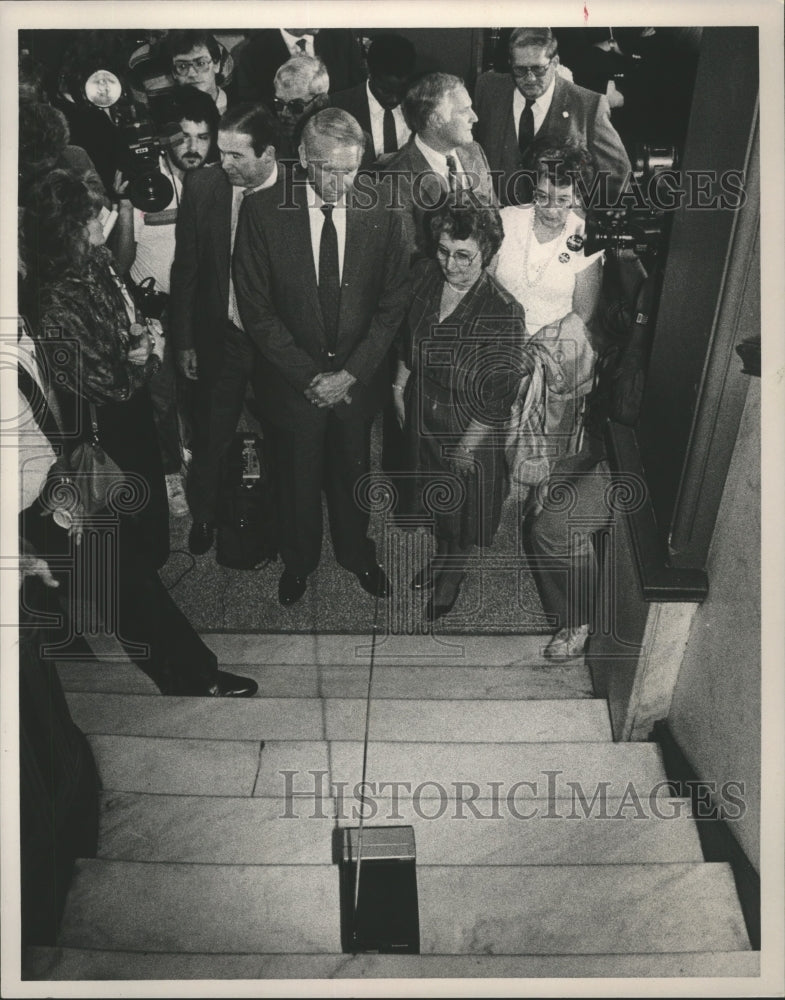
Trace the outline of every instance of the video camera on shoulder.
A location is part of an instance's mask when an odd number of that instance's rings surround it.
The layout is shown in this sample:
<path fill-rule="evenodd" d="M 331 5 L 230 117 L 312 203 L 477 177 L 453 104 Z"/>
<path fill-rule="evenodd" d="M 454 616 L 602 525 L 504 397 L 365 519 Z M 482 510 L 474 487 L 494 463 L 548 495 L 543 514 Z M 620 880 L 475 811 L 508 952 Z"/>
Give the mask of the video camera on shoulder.
<path fill-rule="evenodd" d="M 111 116 L 122 137 L 125 149 L 121 165 L 122 173 L 129 183 L 126 195 L 136 208 L 147 213 L 163 211 L 174 198 L 174 189 L 171 182 L 160 170 L 160 158 L 165 152 L 177 130 L 177 126 L 150 118 L 126 96 L 120 79 L 109 70 L 98 69 L 89 76 L 84 85 L 84 93 L 89 102 L 100 108 L 112 108 Z"/>

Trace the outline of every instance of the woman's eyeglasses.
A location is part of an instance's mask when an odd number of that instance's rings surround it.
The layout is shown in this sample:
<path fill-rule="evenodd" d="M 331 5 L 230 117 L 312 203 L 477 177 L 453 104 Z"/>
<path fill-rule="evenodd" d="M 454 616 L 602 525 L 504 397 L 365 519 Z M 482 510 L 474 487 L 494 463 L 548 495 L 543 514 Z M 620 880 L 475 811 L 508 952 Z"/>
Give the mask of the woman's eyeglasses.
<path fill-rule="evenodd" d="M 452 260 L 456 267 L 463 268 L 470 267 L 480 252 L 479 250 L 473 254 L 469 254 L 467 251 L 459 250 L 452 253 L 440 245 L 436 248 L 436 255 L 440 262 L 446 264 Z"/>
<path fill-rule="evenodd" d="M 191 60 L 179 59 L 173 60 L 173 67 L 175 72 L 179 75 L 184 75 L 192 68 L 200 72 L 207 70 L 213 61 L 209 56 L 202 56 Z"/>
<path fill-rule="evenodd" d="M 552 199 L 549 195 L 539 191 L 535 191 L 532 197 L 534 204 L 543 207 L 550 207 L 559 209 L 572 208 L 574 203 L 572 196 L 566 195 Z"/>

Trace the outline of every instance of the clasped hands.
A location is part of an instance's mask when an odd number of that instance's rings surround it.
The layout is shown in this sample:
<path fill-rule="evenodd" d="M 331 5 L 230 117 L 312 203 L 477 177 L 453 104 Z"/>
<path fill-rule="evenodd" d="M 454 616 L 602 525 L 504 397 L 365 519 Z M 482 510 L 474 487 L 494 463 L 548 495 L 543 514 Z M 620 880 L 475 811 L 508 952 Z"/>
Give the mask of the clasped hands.
<path fill-rule="evenodd" d="M 471 449 L 463 445 L 458 445 L 454 451 L 446 456 L 447 464 L 451 472 L 463 478 L 468 478 L 474 475 L 477 470 L 474 455 Z"/>
<path fill-rule="evenodd" d="M 349 391 L 357 379 L 345 370 L 341 370 L 337 372 L 321 373 L 315 376 L 304 392 L 306 399 L 319 408 L 332 408 L 342 402 L 351 403 Z"/>

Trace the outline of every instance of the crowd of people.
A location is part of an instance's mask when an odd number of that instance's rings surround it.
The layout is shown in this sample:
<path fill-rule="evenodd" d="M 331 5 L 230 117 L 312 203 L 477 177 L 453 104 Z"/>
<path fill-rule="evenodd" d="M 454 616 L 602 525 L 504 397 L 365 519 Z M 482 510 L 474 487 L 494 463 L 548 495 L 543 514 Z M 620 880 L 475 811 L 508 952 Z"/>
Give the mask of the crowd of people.
<path fill-rule="evenodd" d="M 447 72 L 418 73 L 417 52 L 407 36 L 377 33 L 365 51 L 352 31 L 291 28 L 246 33 L 232 48 L 207 31 L 30 33 L 19 58 L 20 550 L 25 609 L 53 610 L 53 596 L 70 586 L 64 570 L 95 511 L 52 508 L 51 498 L 70 478 L 62 474 L 79 445 L 90 443 L 131 480 L 142 483 L 141 500 L 117 509 L 115 635 L 164 694 L 252 697 L 255 681 L 220 670 L 158 575 L 169 554 L 169 518 L 190 516 L 189 551 L 203 557 L 213 547 L 225 461 L 247 401 L 259 424 L 275 490 L 275 535 L 283 569 L 277 599 L 285 608 L 301 600 L 322 551 L 323 494 L 336 560 L 374 599 L 389 596 L 356 484 L 371 472 L 371 426 L 381 415 L 383 469 L 397 493 L 396 514 L 426 514 L 434 528 L 435 556 L 409 581 L 432 624 L 455 607 L 474 550 L 492 545 L 510 494 L 520 502 L 522 536 L 553 636 L 544 653 L 553 660 L 583 654 L 596 611 L 592 530 L 571 531 L 553 491 L 570 489 L 573 510 L 595 529 L 608 517 L 602 413 L 591 401 L 609 328 L 623 337 L 645 272 L 630 260 L 609 293 L 604 252 L 586 248 L 586 190 L 619 191 L 630 173 L 630 159 L 611 118 L 611 86 L 584 90 L 563 66 L 550 28 L 519 28 L 510 33 L 507 68 L 465 81 Z M 89 750 L 72 726 L 50 661 L 23 643 L 23 758 L 44 784 L 58 781 L 36 748 L 57 728 L 79 775 L 73 787 L 89 786 Z M 23 824 L 50 831 L 23 861 L 31 873 L 53 850 L 52 822 L 39 822 L 23 788 Z M 34 708 L 44 687 L 58 711 L 42 722 Z"/>
<path fill-rule="evenodd" d="M 603 252 L 584 252 L 586 207 L 581 198 L 601 175 L 606 193 L 620 190 L 630 175 L 630 158 L 611 120 L 608 95 L 577 86 L 560 62 L 557 37 L 549 28 L 517 28 L 509 35 L 508 70 L 481 73 L 471 95 L 462 79 L 444 72 L 417 73 L 417 52 L 406 36 L 381 32 L 364 51 L 348 29 L 286 29 L 251 32 L 230 50 L 208 31 L 176 30 L 130 41 L 122 32 L 77 32 L 59 54 L 31 37 L 20 61 L 20 306 L 47 372 L 63 365 L 52 330 L 79 343 L 48 396 L 62 423 L 90 427 L 86 406 L 97 407 L 98 434 L 114 462 L 150 485 L 145 509 L 124 519 L 123 576 L 122 635 L 134 641 L 159 621 L 152 658 L 169 689 L 247 695 L 253 684 L 223 677 L 195 641 L 172 643 L 184 621 L 157 578 L 168 553 L 168 516 L 190 516 L 189 549 L 201 556 L 213 546 L 224 461 L 250 390 L 276 490 L 278 543 L 283 565 L 277 596 L 284 607 L 299 601 L 320 558 L 324 491 L 336 558 L 373 597 L 391 592 L 354 490 L 370 469 L 371 422 L 384 411 L 383 469 L 403 482 L 398 511 L 420 510 L 436 477 L 446 476 L 457 497 L 450 510 L 435 513 L 436 558 L 412 580 L 413 589 L 434 588 L 425 612 L 431 622 L 453 609 L 474 546 L 491 546 L 510 487 L 529 487 L 526 536 L 543 558 L 531 561 L 543 602 L 558 629 L 546 655 L 575 655 L 583 650 L 590 621 L 564 603 L 573 557 L 563 523 L 550 524 L 546 485 L 553 476 L 593 467 L 604 484 L 600 435 L 587 433 L 587 404 L 602 343 Z M 26 516 L 24 532 L 47 523 L 50 537 L 26 540 L 57 552 L 51 522 Z M 137 615 L 142 591 L 157 613 Z M 579 476 L 573 485 L 591 493 L 591 477 Z M 592 563 L 590 542 L 577 560 Z"/>

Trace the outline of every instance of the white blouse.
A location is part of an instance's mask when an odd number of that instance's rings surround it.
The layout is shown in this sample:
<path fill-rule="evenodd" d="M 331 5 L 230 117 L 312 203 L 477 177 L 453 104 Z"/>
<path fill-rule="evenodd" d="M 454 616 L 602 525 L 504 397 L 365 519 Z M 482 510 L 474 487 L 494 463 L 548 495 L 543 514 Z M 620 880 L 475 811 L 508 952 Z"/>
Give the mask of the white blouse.
<path fill-rule="evenodd" d="M 527 331 L 531 336 L 544 326 L 557 322 L 571 312 L 576 276 L 599 258 L 603 259 L 603 251 L 584 256 L 582 245 L 576 250 L 567 244 L 575 238 L 584 239 L 584 220 L 572 210 L 568 215 L 564 229 L 557 238 L 541 245 L 533 232 L 534 206 L 513 206 L 502 209 L 501 214 L 505 236 L 497 258 L 495 277 L 524 306 Z"/>

